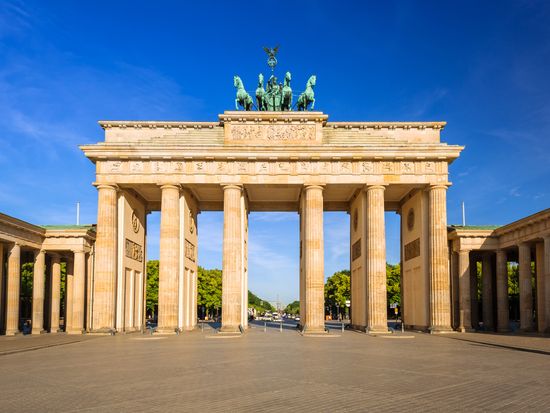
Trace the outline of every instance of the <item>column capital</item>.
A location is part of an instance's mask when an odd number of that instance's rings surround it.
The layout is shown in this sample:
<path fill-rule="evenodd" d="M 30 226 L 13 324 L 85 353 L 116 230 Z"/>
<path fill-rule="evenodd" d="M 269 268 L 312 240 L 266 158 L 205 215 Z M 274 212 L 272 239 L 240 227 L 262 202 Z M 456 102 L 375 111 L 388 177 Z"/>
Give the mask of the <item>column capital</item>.
<path fill-rule="evenodd" d="M 304 184 L 303 186 L 304 190 L 316 189 L 320 189 L 322 192 L 324 189 L 325 185 L 323 184 Z"/>
<path fill-rule="evenodd" d="M 46 254 L 47 251 L 44 249 L 36 249 L 34 252 L 35 257 L 41 254 Z"/>
<path fill-rule="evenodd" d="M 83 249 L 75 249 L 71 250 L 74 255 L 75 255 L 79 253 L 85 254 L 87 252 Z"/>
<path fill-rule="evenodd" d="M 385 190 L 387 185 L 386 184 L 382 184 L 376 183 L 374 184 L 365 184 L 364 188 L 365 190 L 366 191 L 376 189 L 380 189 Z"/>
<path fill-rule="evenodd" d="M 114 190 L 118 192 L 120 189 L 118 185 L 116 184 L 104 183 L 100 183 L 94 182 L 92 185 L 96 187 L 96 189 L 110 189 Z"/>
<path fill-rule="evenodd" d="M 546 242 L 550 242 L 550 234 L 544 234 L 542 237 L 545 243 Z"/>
<path fill-rule="evenodd" d="M 468 253 L 468 255 L 471 251 L 471 249 L 464 248 L 460 248 L 458 251 L 458 253 L 465 254 L 463 253 Z"/>
<path fill-rule="evenodd" d="M 163 183 L 165 184 L 160 184 L 159 186 L 161 190 L 166 189 L 174 189 L 181 190 L 181 186 L 180 184 L 170 183 Z"/>
<path fill-rule="evenodd" d="M 427 186 L 427 190 L 442 189 L 446 190 L 449 188 L 450 184 L 451 183 L 432 183 Z"/>
<path fill-rule="evenodd" d="M 237 189 L 242 191 L 243 189 L 243 185 L 241 184 L 221 184 L 222 188 L 224 191 L 228 189 Z"/>

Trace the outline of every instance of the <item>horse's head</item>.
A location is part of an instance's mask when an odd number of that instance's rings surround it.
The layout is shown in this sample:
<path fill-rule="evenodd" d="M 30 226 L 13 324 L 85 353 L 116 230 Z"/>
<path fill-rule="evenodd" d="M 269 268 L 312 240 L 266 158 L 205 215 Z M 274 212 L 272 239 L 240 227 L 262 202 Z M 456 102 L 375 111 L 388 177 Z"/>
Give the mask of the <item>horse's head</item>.
<path fill-rule="evenodd" d="M 234 85 L 237 89 L 241 84 L 241 80 L 240 77 L 235 75 L 234 78 Z"/>
<path fill-rule="evenodd" d="M 316 75 L 313 75 L 309 78 L 308 83 L 312 87 L 316 85 Z"/>
<path fill-rule="evenodd" d="M 290 83 L 291 79 L 291 74 L 290 72 L 286 72 L 285 77 L 285 81 L 287 84 Z"/>
<path fill-rule="evenodd" d="M 258 76 L 258 86 L 263 86 L 264 80 L 263 74 L 261 72 Z"/>

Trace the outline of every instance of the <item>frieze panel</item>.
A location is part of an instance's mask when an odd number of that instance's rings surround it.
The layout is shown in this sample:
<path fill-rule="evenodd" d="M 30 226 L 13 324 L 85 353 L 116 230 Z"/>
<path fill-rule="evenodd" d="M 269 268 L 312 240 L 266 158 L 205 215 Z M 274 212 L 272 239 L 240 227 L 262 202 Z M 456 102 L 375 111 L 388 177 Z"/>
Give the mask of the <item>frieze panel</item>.
<path fill-rule="evenodd" d="M 316 138 L 316 125 L 312 124 L 271 124 L 265 125 L 243 124 L 231 124 L 228 139 L 234 141 L 276 141 L 280 142 L 303 141 L 314 141 Z"/>
<path fill-rule="evenodd" d="M 143 251 L 142 246 L 128 239 L 126 239 L 125 246 L 125 255 L 129 258 L 135 260 L 139 262 L 143 262 Z"/>
<path fill-rule="evenodd" d="M 407 161 L 307 161 L 303 160 L 291 161 L 269 161 L 265 160 L 249 161 L 229 161 L 197 160 L 195 161 L 107 161 L 101 163 L 101 172 L 105 174 L 147 173 L 158 174 L 205 174 L 209 175 L 226 174 L 234 174 L 243 175 L 252 174 L 265 175 L 269 174 L 282 175 L 305 174 L 336 175 L 418 175 L 431 174 L 446 175 L 448 171 L 446 162 L 420 161 L 421 162 Z"/>
<path fill-rule="evenodd" d="M 189 240 L 185 239 L 185 257 L 189 259 L 194 262 L 195 262 L 195 245 L 190 242 Z"/>

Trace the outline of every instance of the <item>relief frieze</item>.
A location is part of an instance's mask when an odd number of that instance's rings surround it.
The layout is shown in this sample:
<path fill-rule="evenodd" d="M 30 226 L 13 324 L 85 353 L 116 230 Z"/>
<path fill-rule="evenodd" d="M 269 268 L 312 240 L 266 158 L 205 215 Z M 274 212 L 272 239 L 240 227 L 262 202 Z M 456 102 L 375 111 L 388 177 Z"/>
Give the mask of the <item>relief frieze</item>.
<path fill-rule="evenodd" d="M 101 173 L 128 174 L 144 173 L 161 174 L 205 174 L 209 175 L 228 174 L 244 175 L 249 174 L 265 175 L 309 174 L 332 175 L 373 175 L 447 174 L 447 166 L 445 162 L 422 161 L 417 162 L 411 161 L 308 161 L 301 160 L 293 161 L 267 161 L 261 160 L 251 161 L 230 161 L 199 160 L 195 161 L 107 161 L 101 163 Z"/>

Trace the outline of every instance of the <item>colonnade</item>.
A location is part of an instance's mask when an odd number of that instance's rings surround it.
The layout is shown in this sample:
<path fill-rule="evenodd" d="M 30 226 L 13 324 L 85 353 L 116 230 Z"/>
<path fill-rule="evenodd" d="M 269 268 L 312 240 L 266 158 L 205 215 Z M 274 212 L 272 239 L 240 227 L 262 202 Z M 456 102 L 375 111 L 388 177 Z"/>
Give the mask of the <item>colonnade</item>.
<path fill-rule="evenodd" d="M 70 334 L 81 334 L 86 328 L 87 278 L 88 267 L 91 263 L 91 255 L 82 250 L 66 251 L 48 251 L 44 249 L 34 249 L 32 289 L 32 313 L 30 318 L 32 334 L 40 334 L 46 332 L 54 333 L 64 331 Z M 20 298 L 22 258 L 23 252 L 28 251 L 29 247 L 16 243 L 6 244 L 0 243 L 0 281 L 6 279 L 0 283 L 0 327 L 6 335 L 14 335 L 20 333 L 25 322 L 21 317 Z M 66 275 L 64 323 L 63 329 L 60 328 L 61 290 L 61 261 L 66 261 Z M 1 297 L 6 297 L 4 303 Z"/>
<path fill-rule="evenodd" d="M 458 331 L 472 331 L 480 327 L 486 330 L 495 330 L 501 332 L 506 332 L 510 330 L 510 307 L 508 287 L 508 263 L 513 260 L 518 262 L 519 278 L 519 330 L 527 331 L 550 332 L 550 234 L 538 239 L 534 239 L 530 241 L 523 241 L 514 247 L 491 250 L 476 250 L 462 249 L 454 254 L 458 260 L 459 304 Z M 477 263 L 481 262 L 481 312 L 478 311 L 477 290 Z M 536 296 L 533 292 L 533 283 L 536 289 Z"/>

